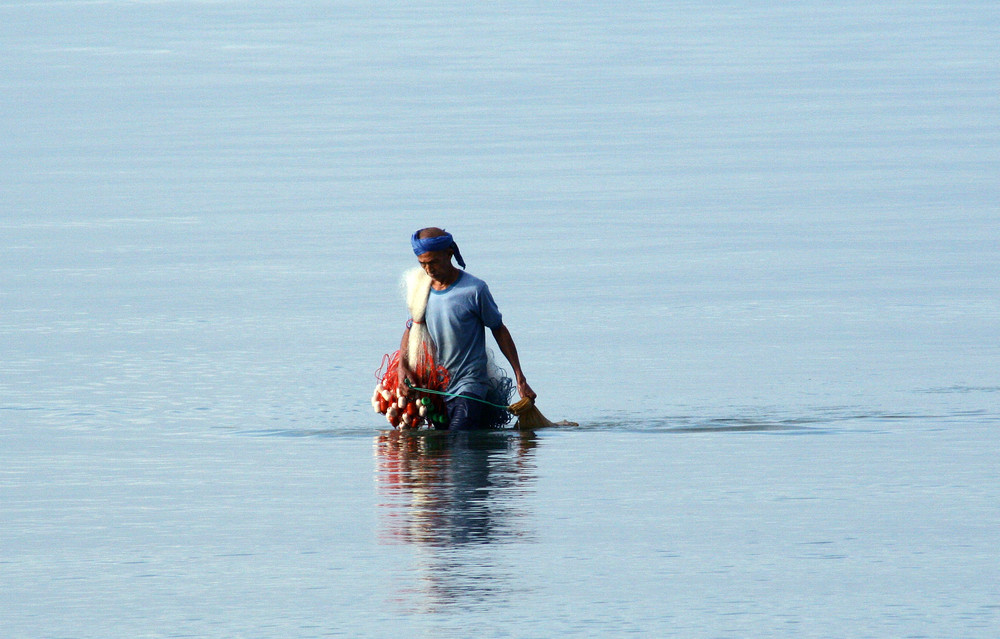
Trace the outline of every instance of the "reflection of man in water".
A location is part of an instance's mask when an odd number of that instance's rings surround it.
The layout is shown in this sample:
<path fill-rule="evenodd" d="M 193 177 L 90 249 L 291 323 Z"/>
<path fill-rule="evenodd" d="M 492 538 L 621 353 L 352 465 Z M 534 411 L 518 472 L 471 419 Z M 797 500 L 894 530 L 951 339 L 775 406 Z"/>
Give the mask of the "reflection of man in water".
<path fill-rule="evenodd" d="M 526 433 L 518 435 L 487 433 L 428 433 L 420 437 L 392 430 L 379 435 L 376 448 L 379 462 L 378 482 L 387 494 L 401 498 L 383 503 L 387 508 L 400 509 L 382 520 L 391 525 L 389 538 L 423 545 L 444 546 L 495 542 L 523 536 L 524 531 L 520 530 L 516 500 L 524 492 L 510 491 L 512 487 L 523 486 L 532 478 L 530 454 L 535 444 L 534 436 Z"/>
<path fill-rule="evenodd" d="M 529 512 L 525 512 L 525 498 L 534 480 L 532 452 L 535 445 L 534 435 L 490 432 L 431 432 L 418 436 L 396 430 L 379 434 L 376 443 L 377 466 L 376 479 L 380 495 L 379 506 L 380 538 L 383 542 L 412 544 L 424 550 L 414 553 L 414 565 L 400 574 L 400 582 L 407 585 L 415 581 L 420 585 L 416 605 L 430 609 L 464 603 L 479 605 L 501 603 L 515 595 L 503 566 L 502 553 L 491 552 L 490 544 L 525 540 Z M 474 553 L 463 553 L 462 548 L 476 547 Z M 411 587 L 399 592 L 413 592 Z"/>

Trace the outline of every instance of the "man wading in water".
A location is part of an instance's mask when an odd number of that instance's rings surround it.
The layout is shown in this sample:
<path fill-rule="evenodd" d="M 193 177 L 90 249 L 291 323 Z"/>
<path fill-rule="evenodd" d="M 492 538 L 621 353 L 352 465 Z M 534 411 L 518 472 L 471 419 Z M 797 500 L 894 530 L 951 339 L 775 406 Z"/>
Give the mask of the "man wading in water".
<path fill-rule="evenodd" d="M 465 264 L 452 235 L 441 229 L 431 227 L 414 232 L 410 242 L 423 270 L 430 278 L 430 289 L 422 321 L 431 342 L 436 363 L 447 369 L 450 379 L 447 392 L 465 397 L 450 397 L 446 402 L 449 429 L 468 430 L 483 427 L 485 404 L 467 397 L 484 399 L 490 387 L 485 335 L 485 328 L 490 329 L 501 351 L 512 367 L 519 395 L 534 400 L 537 395 L 528 384 L 520 366 L 516 346 L 486 283 L 456 267 L 452 262 L 453 257 L 464 270 Z M 421 318 L 413 318 L 407 325 L 401 342 L 398 377 L 403 382 L 398 386 L 404 395 L 408 393 L 406 381 L 417 385 L 417 377 L 412 371 L 407 355 L 413 323 L 421 323 Z"/>

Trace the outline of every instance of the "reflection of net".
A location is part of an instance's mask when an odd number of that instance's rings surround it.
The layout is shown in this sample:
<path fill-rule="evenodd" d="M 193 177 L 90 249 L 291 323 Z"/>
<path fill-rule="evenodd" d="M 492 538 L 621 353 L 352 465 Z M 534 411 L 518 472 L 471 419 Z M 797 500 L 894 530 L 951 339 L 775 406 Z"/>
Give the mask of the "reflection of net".
<path fill-rule="evenodd" d="M 381 496 L 379 504 L 383 517 L 383 528 L 379 533 L 380 540 L 387 543 L 402 542 L 434 544 L 446 528 L 443 517 L 446 505 L 445 497 L 437 488 L 447 481 L 449 452 L 442 440 L 432 433 L 411 436 L 397 431 L 387 431 L 378 436 L 375 449 L 377 464 L 376 483 Z"/>
<path fill-rule="evenodd" d="M 418 428 L 422 425 L 434 427 L 444 427 L 447 422 L 447 414 L 442 396 L 412 391 L 404 397 L 399 386 L 398 374 L 400 351 L 398 350 L 391 354 L 384 355 L 381 366 L 376 373 L 377 384 L 372 399 L 372 406 L 376 412 L 386 415 L 387 420 L 393 428 L 401 427 L 405 429 Z M 410 367 L 417 379 L 417 386 L 433 390 L 443 391 L 449 383 L 449 375 L 447 369 L 436 365 L 425 344 L 421 344 L 422 353 Z"/>

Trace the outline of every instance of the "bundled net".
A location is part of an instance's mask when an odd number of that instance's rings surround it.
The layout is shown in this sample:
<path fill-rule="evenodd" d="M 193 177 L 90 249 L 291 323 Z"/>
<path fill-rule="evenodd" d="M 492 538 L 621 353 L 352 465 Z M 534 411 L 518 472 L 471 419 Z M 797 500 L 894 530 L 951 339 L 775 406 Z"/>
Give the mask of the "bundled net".
<path fill-rule="evenodd" d="M 488 387 L 485 399 L 490 405 L 484 405 L 482 420 L 484 427 L 491 428 L 502 428 L 508 425 L 512 418 L 512 414 L 508 408 L 501 408 L 501 406 L 506 407 L 510 402 L 515 390 L 515 385 L 512 379 L 506 376 L 503 370 L 494 363 L 492 351 L 488 351 Z"/>
<path fill-rule="evenodd" d="M 533 430 L 539 428 L 548 427 L 557 425 L 546 418 L 538 409 L 531 398 L 526 397 L 509 406 L 509 411 L 518 417 L 516 427 L 521 430 Z"/>
<path fill-rule="evenodd" d="M 404 396 L 398 374 L 400 354 L 398 350 L 391 354 L 384 355 L 381 366 L 375 374 L 377 382 L 371 401 L 374 411 L 385 415 L 388 422 L 393 428 L 414 429 L 424 426 L 435 428 L 444 428 L 447 424 L 447 413 L 442 396 L 410 390 Z M 416 386 L 432 390 L 442 391 L 447 387 L 449 380 L 448 370 L 436 364 L 424 345 L 420 345 L 423 350 L 412 369 L 417 379 Z"/>
<path fill-rule="evenodd" d="M 374 411 L 385 415 L 392 428 L 411 429 L 425 427 L 441 429 L 447 427 L 446 390 L 450 378 L 447 370 L 436 364 L 425 345 L 421 345 L 422 351 L 413 370 L 416 379 L 405 395 L 400 389 L 398 375 L 400 351 L 385 355 L 375 375 L 377 382 L 371 401 Z M 481 425 L 486 428 L 503 428 L 509 424 L 513 416 L 507 406 L 514 394 L 515 384 L 491 359 L 487 391 Z M 438 392 L 429 393 L 420 389 Z"/>

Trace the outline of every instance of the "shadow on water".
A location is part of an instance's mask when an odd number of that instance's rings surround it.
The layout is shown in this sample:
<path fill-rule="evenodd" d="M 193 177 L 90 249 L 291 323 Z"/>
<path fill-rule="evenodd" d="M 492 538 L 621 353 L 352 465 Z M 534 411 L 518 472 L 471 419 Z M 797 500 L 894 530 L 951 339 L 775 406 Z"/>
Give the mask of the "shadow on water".
<path fill-rule="evenodd" d="M 474 601 L 478 605 L 501 596 L 509 590 L 498 560 L 486 549 L 470 552 L 483 546 L 530 540 L 526 497 L 534 488 L 536 469 L 533 453 L 538 441 L 533 434 L 510 431 L 473 433 L 385 431 L 375 438 L 379 539 L 382 544 L 405 544 L 419 547 L 415 572 L 420 597 L 432 607 Z"/>
<path fill-rule="evenodd" d="M 794 435 L 811 435 L 853 432 L 884 432 L 905 424 L 920 425 L 928 427 L 954 421 L 997 421 L 996 413 L 985 410 L 970 410 L 930 413 L 918 412 L 897 412 L 855 407 L 821 407 L 792 412 L 776 409 L 771 411 L 751 409 L 737 410 L 727 416 L 689 415 L 659 416 L 629 416 L 625 418 L 598 420 L 580 425 L 581 430 L 610 430 L 643 433 L 686 434 L 735 433 L 768 433 Z"/>

